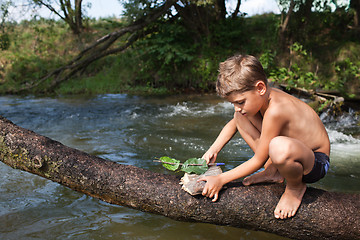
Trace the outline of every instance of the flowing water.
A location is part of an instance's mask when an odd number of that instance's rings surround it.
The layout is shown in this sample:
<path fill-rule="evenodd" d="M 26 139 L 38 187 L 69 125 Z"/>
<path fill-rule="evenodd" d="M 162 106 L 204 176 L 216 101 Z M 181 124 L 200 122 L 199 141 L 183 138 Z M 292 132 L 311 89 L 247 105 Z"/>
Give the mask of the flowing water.
<path fill-rule="evenodd" d="M 232 105 L 214 96 L 188 96 L 163 98 L 139 97 L 117 94 L 110 94 L 93 97 L 48 98 L 0 96 L 0 114 L 18 125 L 61 142 L 66 145 L 122 164 L 128 164 L 158 172 L 173 174 L 152 160 L 156 157 L 167 155 L 183 161 L 192 157 L 201 157 L 214 140 L 224 124 L 231 119 L 233 112 Z M 220 239 L 240 239 L 247 240 L 286 239 L 272 234 L 209 224 L 178 222 L 162 216 L 147 213 L 120 206 L 109 204 L 69 189 L 51 181 L 23 171 L 15 170 L 0 162 L 0 239 Z M 326 177 L 312 186 L 330 191 L 351 192 L 360 193 L 360 127 L 356 115 L 350 112 L 335 120 L 323 114 L 321 117 L 328 130 L 332 146 L 330 171 Z M 218 156 L 218 161 L 227 163 L 223 170 L 229 170 L 252 156 L 253 152 L 239 136 L 235 136 Z"/>

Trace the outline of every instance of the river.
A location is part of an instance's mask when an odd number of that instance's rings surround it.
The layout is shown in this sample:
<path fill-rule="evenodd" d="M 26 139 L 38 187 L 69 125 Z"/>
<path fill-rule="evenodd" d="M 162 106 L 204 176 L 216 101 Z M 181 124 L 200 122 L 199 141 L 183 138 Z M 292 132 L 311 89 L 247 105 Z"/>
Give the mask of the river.
<path fill-rule="evenodd" d="M 214 140 L 224 124 L 231 119 L 233 112 L 232 105 L 213 95 L 202 96 L 154 97 L 142 97 L 119 94 L 108 94 L 90 97 L 81 96 L 62 98 L 0 96 L 0 114 L 20 126 L 29 129 L 58 141 L 66 145 L 106 159 L 163 173 L 174 174 L 153 161 L 154 157 L 170 156 L 183 161 L 192 157 L 201 157 Z M 165 217 L 110 204 L 74 191 L 51 181 L 23 171 L 13 169 L 0 162 L 0 239 L 165 239 L 203 239 L 280 240 L 285 238 L 262 232 L 208 224 L 180 222 Z M 331 167 L 327 176 L 312 186 L 330 191 L 351 192 L 360 193 L 360 132 L 359 119 L 351 112 L 336 119 L 331 118 L 325 114 L 321 115 L 329 134 L 331 142 Z M 225 163 L 224 171 L 231 169 L 252 156 L 253 152 L 237 134 L 218 155 L 218 161 Z"/>

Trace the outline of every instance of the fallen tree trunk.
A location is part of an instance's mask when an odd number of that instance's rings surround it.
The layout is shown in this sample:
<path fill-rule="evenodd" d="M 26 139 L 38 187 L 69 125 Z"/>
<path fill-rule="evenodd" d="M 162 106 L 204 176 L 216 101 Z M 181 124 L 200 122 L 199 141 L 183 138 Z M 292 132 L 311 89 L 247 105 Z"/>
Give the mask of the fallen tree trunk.
<path fill-rule="evenodd" d="M 75 190 L 111 203 L 126 206 L 148 212 L 160 214 L 177 220 L 202 222 L 265 231 L 295 239 L 360 239 L 360 195 L 330 192 L 312 188 L 308 188 L 298 212 L 295 217 L 287 220 L 278 220 L 274 218 L 273 211 L 284 189 L 284 184 L 270 184 L 245 187 L 240 182 L 234 182 L 227 185 L 227 189 L 222 191 L 218 202 L 212 203 L 210 199 L 199 196 L 194 197 L 182 190 L 177 176 L 160 174 L 132 166 L 118 164 L 65 146 L 58 142 L 17 126 L 5 118 L 0 117 L 0 157 L 3 162 L 11 167 L 24 170 L 52 180 Z"/>

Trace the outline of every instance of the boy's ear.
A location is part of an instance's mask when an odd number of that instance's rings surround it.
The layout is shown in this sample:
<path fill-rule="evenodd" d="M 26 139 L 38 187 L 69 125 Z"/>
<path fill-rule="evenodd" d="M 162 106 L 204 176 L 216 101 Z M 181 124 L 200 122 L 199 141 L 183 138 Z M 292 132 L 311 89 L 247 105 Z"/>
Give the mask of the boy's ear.
<path fill-rule="evenodd" d="M 260 95 L 264 95 L 266 93 L 267 87 L 264 82 L 260 80 L 260 81 L 257 82 L 255 86 L 256 90 L 258 91 Z"/>

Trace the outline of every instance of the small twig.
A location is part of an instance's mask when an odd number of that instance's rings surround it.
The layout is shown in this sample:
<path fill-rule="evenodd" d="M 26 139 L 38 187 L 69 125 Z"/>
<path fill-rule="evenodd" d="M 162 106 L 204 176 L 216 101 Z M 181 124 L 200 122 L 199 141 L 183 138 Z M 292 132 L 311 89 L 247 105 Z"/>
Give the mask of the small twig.
<path fill-rule="evenodd" d="M 166 164 L 175 165 L 178 163 L 164 162 L 160 160 L 153 160 L 153 162 L 160 162 Z M 212 166 L 221 166 L 226 164 L 224 163 L 210 163 L 207 165 Z M 203 166 L 203 164 L 186 164 L 189 166 Z M 183 165 L 183 163 L 179 163 L 179 165 Z"/>

